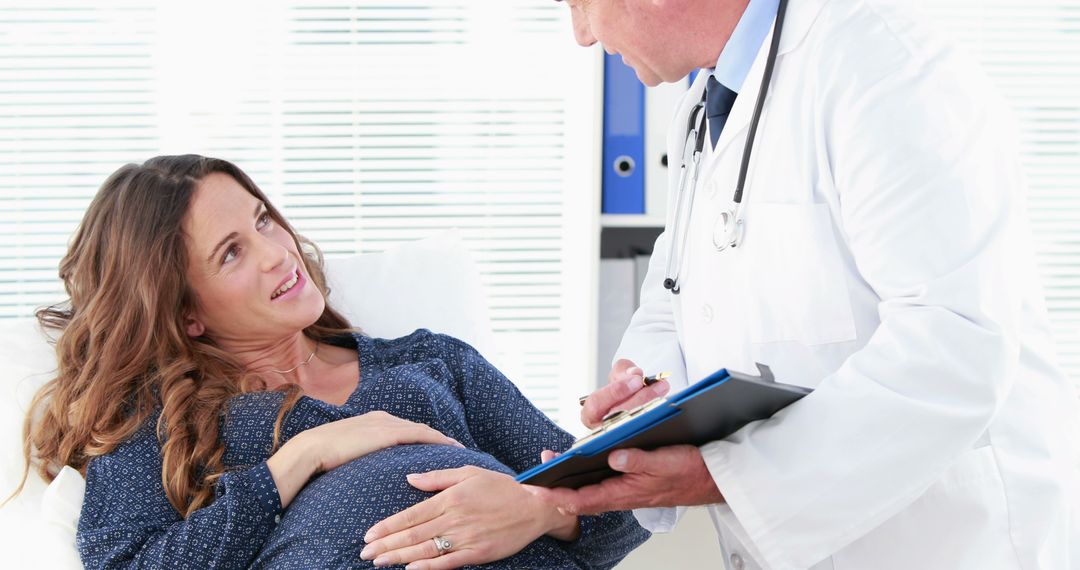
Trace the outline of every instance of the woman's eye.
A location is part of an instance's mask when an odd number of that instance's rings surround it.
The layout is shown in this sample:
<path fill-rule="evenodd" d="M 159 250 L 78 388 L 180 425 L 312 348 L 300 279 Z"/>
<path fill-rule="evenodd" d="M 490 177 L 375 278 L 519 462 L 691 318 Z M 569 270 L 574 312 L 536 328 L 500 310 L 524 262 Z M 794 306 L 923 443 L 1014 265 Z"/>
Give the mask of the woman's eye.
<path fill-rule="evenodd" d="M 257 221 L 257 227 L 260 228 L 267 227 L 272 221 L 271 217 L 269 216 L 268 212 L 263 212 L 259 217 Z"/>
<path fill-rule="evenodd" d="M 239 248 L 235 245 L 231 245 L 226 251 L 222 258 L 222 264 L 228 263 L 234 259 L 239 252 Z"/>

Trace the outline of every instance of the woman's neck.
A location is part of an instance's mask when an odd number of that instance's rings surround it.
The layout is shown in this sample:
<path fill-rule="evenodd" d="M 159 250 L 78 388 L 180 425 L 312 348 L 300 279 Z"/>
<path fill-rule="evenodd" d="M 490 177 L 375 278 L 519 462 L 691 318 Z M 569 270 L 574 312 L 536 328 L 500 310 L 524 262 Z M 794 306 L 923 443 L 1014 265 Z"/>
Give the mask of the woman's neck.
<path fill-rule="evenodd" d="M 234 356 L 248 371 L 263 373 L 268 383 L 276 385 L 275 379 L 280 379 L 280 383 L 293 382 L 298 384 L 307 371 L 304 369 L 316 362 L 315 356 L 319 346 L 316 341 L 305 336 L 301 330 L 294 334 L 278 339 L 237 343 L 222 343 L 222 348 Z"/>
<path fill-rule="evenodd" d="M 307 395 L 335 403 L 353 390 L 358 380 L 356 351 L 327 344 L 320 344 L 306 336 L 301 331 L 287 337 L 260 341 L 249 339 L 239 342 L 218 341 L 220 346 L 239 360 L 246 370 L 260 374 L 268 390 L 287 384 L 295 384 L 300 386 Z"/>

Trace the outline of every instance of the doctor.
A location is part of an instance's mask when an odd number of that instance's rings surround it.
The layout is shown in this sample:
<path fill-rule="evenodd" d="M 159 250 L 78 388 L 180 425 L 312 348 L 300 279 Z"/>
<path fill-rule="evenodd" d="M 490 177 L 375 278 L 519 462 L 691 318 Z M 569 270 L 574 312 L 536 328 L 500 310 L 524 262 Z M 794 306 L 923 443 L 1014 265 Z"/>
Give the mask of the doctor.
<path fill-rule="evenodd" d="M 696 68 L 703 68 L 673 117 L 668 139 L 671 190 L 666 231 L 657 240 L 638 309 L 620 347 L 609 385 L 590 396 L 581 416 L 591 426 L 610 410 L 630 407 L 666 392 L 667 386 L 641 387 L 642 374 L 673 370 L 672 391 L 723 367 L 752 372 L 756 361 L 770 366 L 780 381 L 814 388 L 814 393 L 769 420 L 752 424 L 727 439 L 709 444 L 612 453 L 610 464 L 625 474 L 577 491 L 533 489 L 556 505 L 578 514 L 633 507 L 644 526 L 660 533 L 673 529 L 683 506 L 709 504 L 729 568 L 929 569 L 1063 569 L 1080 563 L 1075 556 L 1074 491 L 1076 393 L 1057 365 L 1037 276 L 1013 129 L 1002 101 L 951 45 L 932 33 L 898 1 L 868 0 L 742 0 L 569 0 L 577 42 L 619 53 L 647 85 L 678 81 Z"/>

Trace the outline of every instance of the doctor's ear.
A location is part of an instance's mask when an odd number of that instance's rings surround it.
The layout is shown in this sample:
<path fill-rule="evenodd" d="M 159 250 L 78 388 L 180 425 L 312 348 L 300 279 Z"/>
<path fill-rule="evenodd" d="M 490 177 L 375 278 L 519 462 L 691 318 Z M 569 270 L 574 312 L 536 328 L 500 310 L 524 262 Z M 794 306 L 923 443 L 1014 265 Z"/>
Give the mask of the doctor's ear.
<path fill-rule="evenodd" d="M 206 329 L 202 322 L 190 316 L 185 320 L 185 329 L 188 335 L 193 338 L 196 338 L 203 335 Z"/>

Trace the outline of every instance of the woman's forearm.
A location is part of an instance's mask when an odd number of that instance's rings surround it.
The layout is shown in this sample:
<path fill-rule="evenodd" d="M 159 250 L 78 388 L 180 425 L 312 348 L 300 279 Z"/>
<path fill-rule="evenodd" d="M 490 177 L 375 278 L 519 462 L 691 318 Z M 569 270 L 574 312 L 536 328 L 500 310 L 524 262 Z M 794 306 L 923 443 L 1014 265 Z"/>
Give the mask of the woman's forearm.
<path fill-rule="evenodd" d="M 185 518 L 171 505 L 162 486 L 148 483 L 161 481 L 161 450 L 151 421 L 148 426 L 113 453 L 93 459 L 88 467 L 86 495 L 80 520 L 76 543 L 83 565 L 88 569 L 108 568 L 125 569 L 151 568 L 236 569 L 247 568 L 258 552 L 259 547 L 274 530 L 276 516 L 280 513 L 279 498 L 270 470 L 262 463 L 248 468 L 226 471 L 217 482 L 217 497 L 214 502 L 197 510 Z"/>

